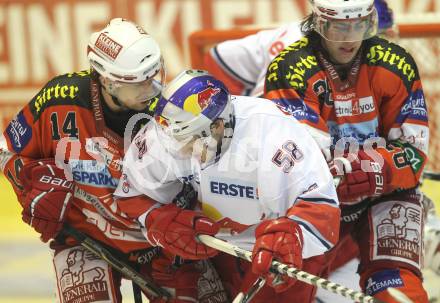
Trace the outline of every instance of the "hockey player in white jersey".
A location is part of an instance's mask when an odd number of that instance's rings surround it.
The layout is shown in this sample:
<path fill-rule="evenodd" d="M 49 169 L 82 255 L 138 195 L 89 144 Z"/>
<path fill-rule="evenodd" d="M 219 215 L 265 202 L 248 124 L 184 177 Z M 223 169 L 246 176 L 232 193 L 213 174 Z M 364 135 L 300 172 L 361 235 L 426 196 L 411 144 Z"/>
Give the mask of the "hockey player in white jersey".
<path fill-rule="evenodd" d="M 252 302 L 285 302 L 295 294 L 289 294 L 289 288 L 297 281 L 286 277 L 275 277 L 269 273 L 270 260 L 275 259 L 300 268 L 303 259 L 322 254 L 332 247 L 338 239 L 340 213 L 332 177 L 318 146 L 302 125 L 286 115 L 272 102 L 251 97 L 231 96 L 224 84 L 205 72 L 196 70 L 186 70 L 166 86 L 158 103 L 154 121 L 148 124 L 138 133 L 126 154 L 124 165 L 124 182 L 120 182 L 116 194 L 119 198 L 119 206 L 136 219 L 144 228 L 145 237 L 150 244 L 163 247 L 165 251 L 193 260 L 209 258 L 217 253 L 196 240 L 197 234 L 211 234 L 254 252 L 252 265 L 241 263 L 238 270 L 236 258 L 219 255 L 221 265 L 217 268 L 232 297 L 246 288 L 259 276 L 267 276 L 268 282 Z M 182 209 L 170 202 L 181 189 L 183 183 L 190 183 L 198 192 L 198 205 L 195 210 Z M 146 195 L 145 205 L 129 205 L 130 197 Z"/>
<path fill-rule="evenodd" d="M 264 83 L 267 67 L 272 60 L 286 47 L 295 41 L 299 40 L 302 36 L 300 29 L 300 22 L 292 22 L 273 29 L 269 29 L 260 31 L 255 34 L 239 39 L 224 41 L 211 48 L 209 52 L 204 59 L 205 68 L 216 77 L 224 82 L 232 94 L 254 96 L 258 97 L 263 95 L 264 91 Z"/>
<path fill-rule="evenodd" d="M 204 58 L 204 67 L 217 78 L 224 82 L 232 94 L 255 96 L 259 97 L 263 95 L 264 91 L 264 82 L 267 68 L 271 61 L 285 48 L 302 37 L 300 21 L 294 21 L 273 29 L 262 30 L 254 34 L 238 39 L 224 41 L 211 48 Z M 392 38 L 396 36 L 395 27 L 393 23 L 393 15 L 385 0 L 375 0 L 374 4 L 378 12 L 379 20 L 379 33 L 388 37 L 386 38 Z"/>
<path fill-rule="evenodd" d="M 205 68 L 211 73 L 226 84 L 231 93 L 255 96 L 262 96 L 264 87 L 264 79 L 268 65 L 278 54 L 282 49 L 301 38 L 300 22 L 291 22 L 274 29 L 262 30 L 254 34 L 238 39 L 223 41 L 211 48 L 204 58 Z M 361 290 L 358 284 L 359 276 L 356 271 L 358 259 L 348 261 L 358 254 L 358 249 L 354 242 L 345 242 L 345 250 L 346 254 L 338 256 L 334 263 L 333 271 L 330 275 L 330 280 L 347 285 L 356 290 Z M 393 12 L 385 0 L 375 0 L 374 4 L 378 15 L 378 33 L 388 39 L 394 40 L 398 38 L 398 32 L 394 23 Z M 349 302 L 351 301 L 321 289 L 317 289 L 317 302 Z M 433 228 L 427 229 L 425 231 L 425 243 L 428 239 L 439 243 L 440 233 L 436 233 Z M 437 268 L 433 255 L 435 248 L 427 251 L 425 262 L 429 268 Z M 428 218 L 431 226 L 440 226 L 439 224 L 434 224 L 435 221 L 440 222 L 439 217 L 434 215 Z M 437 247 L 430 244 L 429 247 Z"/>

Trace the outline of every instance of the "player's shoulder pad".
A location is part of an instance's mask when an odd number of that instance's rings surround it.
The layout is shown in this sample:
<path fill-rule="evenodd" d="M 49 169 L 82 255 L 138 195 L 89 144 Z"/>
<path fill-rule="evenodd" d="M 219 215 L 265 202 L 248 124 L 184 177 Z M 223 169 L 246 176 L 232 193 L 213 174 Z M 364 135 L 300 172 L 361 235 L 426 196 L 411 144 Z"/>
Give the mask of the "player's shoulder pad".
<path fill-rule="evenodd" d="M 411 87 L 412 82 L 420 79 L 418 69 L 414 59 L 411 54 L 402 47 L 385 39 L 379 37 L 375 37 L 366 41 L 366 55 L 364 58 L 364 62 L 370 66 L 380 66 L 394 73 L 404 82 L 407 87 Z"/>
<path fill-rule="evenodd" d="M 91 108 L 91 94 L 90 92 L 91 70 L 85 70 L 78 72 L 65 74 L 57 76 L 50 80 L 29 103 L 29 107 L 34 119 L 34 123 L 39 118 L 46 108 L 59 105 L 69 105 L 87 108 Z"/>
<path fill-rule="evenodd" d="M 275 89 L 287 89 L 292 88 L 298 91 L 305 90 L 307 85 L 307 80 L 321 69 L 317 58 L 313 50 L 314 48 L 314 44 L 309 37 L 305 36 L 289 45 L 274 58 L 268 67 L 266 78 L 266 86 L 268 91 Z M 279 87 L 283 85 L 287 87 Z"/>

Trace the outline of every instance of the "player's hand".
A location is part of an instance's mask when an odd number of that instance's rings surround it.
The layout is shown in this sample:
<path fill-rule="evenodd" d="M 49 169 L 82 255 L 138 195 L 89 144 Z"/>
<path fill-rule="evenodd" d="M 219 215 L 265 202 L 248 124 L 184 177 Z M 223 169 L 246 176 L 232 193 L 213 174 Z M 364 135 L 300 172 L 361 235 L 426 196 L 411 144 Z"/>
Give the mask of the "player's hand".
<path fill-rule="evenodd" d="M 192 303 L 196 302 L 203 303 L 207 303 L 211 302 L 222 303 L 231 302 L 226 299 L 227 295 L 217 274 L 211 271 L 215 270 L 209 262 L 209 260 L 193 262 L 180 262 L 176 265 L 176 259 L 174 255 L 170 255 L 164 252 L 152 260 L 151 265 L 151 269 L 145 266 L 141 267 L 141 274 L 145 272 L 147 275 L 151 276 L 158 286 L 166 288 L 172 297 L 168 299 L 161 298 L 149 299 L 149 303 Z M 208 287 L 205 286 L 209 283 Z"/>
<path fill-rule="evenodd" d="M 33 227 L 37 232 L 41 234 L 41 239 L 44 243 L 55 237 L 61 229 L 67 214 L 71 206 L 73 195 L 73 182 L 66 180 L 64 170 L 57 168 L 53 159 L 43 159 L 45 160 L 34 161 L 25 165 L 21 171 L 19 176 L 24 188 L 20 201 L 23 207 L 22 216 L 23 221 Z"/>
<path fill-rule="evenodd" d="M 337 188 L 338 197 L 341 203 L 355 203 L 369 197 L 376 197 L 391 191 L 391 178 L 390 167 L 384 159 L 382 167 L 372 158 L 363 151 L 361 149 L 357 155 L 357 159 L 350 161 L 347 154 L 343 157 L 334 159 L 330 166 L 330 170 L 333 176 L 341 176 L 342 179 Z M 363 166 L 361 161 L 365 161 Z"/>
<path fill-rule="evenodd" d="M 161 255 L 153 258 L 151 265 L 151 269 L 147 267 L 141 267 L 141 274 L 145 274 L 151 276 L 157 284 L 158 286 L 166 288 L 173 297 L 167 300 L 163 298 L 149 298 L 151 303 L 179 303 L 198 302 L 198 296 L 197 285 L 200 275 L 193 262 L 184 264 L 177 266 L 173 264 L 174 259 L 165 255 Z"/>
<path fill-rule="evenodd" d="M 298 224 L 292 220 L 286 217 L 282 217 L 277 219 L 267 220 L 259 224 L 255 231 L 256 241 L 252 254 L 252 272 L 258 275 L 264 275 L 269 283 L 273 286 L 276 292 L 281 292 L 287 290 L 297 281 L 286 276 L 276 275 L 269 272 L 272 261 L 275 260 L 298 268 L 302 268 L 302 253 L 303 239 L 302 232 Z"/>
<path fill-rule="evenodd" d="M 172 254 L 178 255 L 185 259 L 197 260 L 210 258 L 217 254 L 217 250 L 209 247 L 199 242 L 196 238 L 197 235 L 202 234 L 210 235 L 214 236 L 219 230 L 218 224 L 199 212 L 181 209 L 174 204 L 168 204 L 155 209 L 149 213 L 146 219 L 145 224 L 147 231 L 147 238 L 150 243 L 155 246 L 160 246 Z"/>

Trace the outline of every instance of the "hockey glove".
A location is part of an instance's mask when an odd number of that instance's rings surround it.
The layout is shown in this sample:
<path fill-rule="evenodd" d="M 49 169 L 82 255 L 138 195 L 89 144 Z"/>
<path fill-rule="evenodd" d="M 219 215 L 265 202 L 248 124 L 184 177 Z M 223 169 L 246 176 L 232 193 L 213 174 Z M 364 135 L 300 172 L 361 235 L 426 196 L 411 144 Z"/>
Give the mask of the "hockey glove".
<path fill-rule="evenodd" d="M 157 298 L 155 299 L 149 298 L 149 302 L 156 303 L 176 303 L 197 302 L 197 284 L 199 277 L 199 275 L 195 267 L 195 263 L 190 263 L 177 266 L 174 265 L 172 260 L 164 256 L 159 256 L 153 259 L 152 264 L 151 275 L 154 280 L 159 286 L 164 287 L 171 293 L 173 294 L 173 298 L 166 301 L 162 298 Z"/>
<path fill-rule="evenodd" d="M 379 196 L 383 194 L 391 192 L 391 176 L 389 164 L 384 159 L 382 167 L 368 155 L 364 151 L 360 150 L 357 155 L 357 159 L 350 161 L 348 155 L 346 155 L 342 158 L 335 158 L 330 165 L 330 170 L 333 176 L 341 176 L 342 179 L 337 188 L 338 197 L 341 203 L 356 203 L 366 198 Z M 363 161 L 363 166 L 361 161 Z"/>
<path fill-rule="evenodd" d="M 200 234 L 215 235 L 219 230 L 218 224 L 199 212 L 181 209 L 174 204 L 167 204 L 151 211 L 148 215 L 145 221 L 145 225 L 147 230 L 147 239 L 153 246 L 160 246 L 172 254 L 178 255 L 185 259 L 196 260 L 204 259 L 212 257 L 217 254 L 217 250 L 206 246 L 197 240 L 196 236 Z"/>
<path fill-rule="evenodd" d="M 147 271 L 147 275 L 150 275 L 158 285 L 166 289 L 172 294 L 172 298 L 166 301 L 162 298 L 158 299 L 150 299 L 149 303 L 191 303 L 195 302 L 202 303 L 224 303 L 229 302 L 226 292 L 218 275 L 214 267 L 209 260 L 202 260 L 194 262 L 187 262 L 181 259 L 176 264 L 174 256 L 168 256 L 166 253 L 153 259 L 152 263 L 151 274 Z"/>
<path fill-rule="evenodd" d="M 252 255 L 252 272 L 258 275 L 264 275 L 269 283 L 274 288 L 276 292 L 283 292 L 292 286 L 297 281 L 287 276 L 275 275 L 269 272 L 271 264 L 274 259 L 281 262 L 295 267 L 301 269 L 302 265 L 302 253 L 303 239 L 302 232 L 298 224 L 292 220 L 286 217 L 283 217 L 264 221 L 258 225 L 255 232 L 256 240 Z"/>
<path fill-rule="evenodd" d="M 65 178 L 64 171 L 56 166 L 53 159 L 44 159 L 46 160 L 34 161 L 25 165 L 21 171 L 19 176 L 24 188 L 20 201 L 23 207 L 22 216 L 23 221 L 33 227 L 37 232 L 41 234 L 41 239 L 44 243 L 55 237 L 62 228 L 66 216 L 71 206 L 73 195 L 73 184 Z"/>

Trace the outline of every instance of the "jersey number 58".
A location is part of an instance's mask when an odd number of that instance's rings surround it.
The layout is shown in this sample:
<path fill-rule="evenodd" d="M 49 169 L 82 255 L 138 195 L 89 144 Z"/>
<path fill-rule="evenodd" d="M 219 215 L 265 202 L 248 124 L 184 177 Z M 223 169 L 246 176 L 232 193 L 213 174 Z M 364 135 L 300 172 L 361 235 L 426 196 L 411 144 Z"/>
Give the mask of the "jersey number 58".
<path fill-rule="evenodd" d="M 277 150 L 272 158 L 272 162 L 277 166 L 282 168 L 283 172 L 289 173 L 294 166 L 295 162 L 300 162 L 304 157 L 303 153 L 297 146 L 293 141 L 288 140 L 283 144 L 281 148 Z"/>

